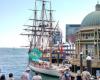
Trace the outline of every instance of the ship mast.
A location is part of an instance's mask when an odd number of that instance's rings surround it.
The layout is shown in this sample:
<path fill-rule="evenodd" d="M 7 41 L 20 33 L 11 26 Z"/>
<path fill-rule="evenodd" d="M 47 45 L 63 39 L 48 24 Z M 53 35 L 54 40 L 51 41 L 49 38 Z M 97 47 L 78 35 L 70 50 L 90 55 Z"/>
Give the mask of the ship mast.
<path fill-rule="evenodd" d="M 52 41 L 51 41 L 46 38 L 52 38 L 51 34 L 52 35 L 53 34 L 53 30 L 52 23 L 53 22 L 52 19 L 52 11 L 54 10 L 51 10 L 51 1 L 50 4 L 50 10 L 48 10 L 49 12 L 49 16 L 51 17 L 48 17 L 46 8 L 47 6 L 46 7 L 46 2 L 50 2 L 48 1 L 42 0 L 38 0 L 41 1 L 42 4 L 39 6 L 42 6 L 41 13 L 40 17 L 41 16 L 40 18 L 37 12 L 38 11 L 40 10 L 37 10 L 37 0 L 35 0 L 35 8 L 34 6 L 35 9 L 31 11 L 34 11 L 34 18 L 32 19 L 28 19 L 33 21 L 33 25 L 32 26 L 30 25 L 23 25 L 25 26 L 29 26 L 25 29 L 23 29 L 29 33 L 25 34 L 20 34 L 23 35 L 27 35 L 29 39 L 29 44 L 30 42 L 29 47 L 29 52 L 27 53 L 30 53 L 31 52 L 33 48 L 42 48 L 43 50 L 44 45 L 44 41 L 46 45 L 45 39 L 47 39 L 47 40 L 49 43 L 48 47 L 49 46 L 53 46 L 51 45 L 50 45 Z"/>
<path fill-rule="evenodd" d="M 44 34 L 45 28 L 47 25 L 46 25 L 44 20 L 46 20 L 45 17 L 46 13 L 45 9 L 45 5 L 46 1 L 44 0 L 42 0 L 42 11 L 41 15 L 42 21 L 42 25 L 41 32 L 42 30 L 41 35 L 43 35 Z M 42 44 L 42 50 L 43 48 L 43 40 L 44 36 L 41 36 Z"/>
<path fill-rule="evenodd" d="M 36 44 L 37 36 L 40 36 L 36 33 L 38 32 L 37 23 L 37 11 L 40 11 L 38 10 L 37 9 L 36 0 L 35 0 L 34 4 L 35 2 L 34 6 L 35 4 L 34 10 L 31 11 L 34 11 L 34 15 L 33 19 L 28 19 L 33 21 L 33 25 L 32 26 L 30 25 L 23 25 L 28 27 L 25 29 L 24 30 L 30 33 L 25 33 L 27 34 L 23 33 L 25 34 L 22 33 L 21 35 L 27 35 L 29 40 L 29 47 L 28 45 L 29 49 L 28 53 L 30 53 L 34 47 L 35 48 L 37 45 Z M 33 45 L 33 43 L 34 43 L 34 44 Z"/>
<path fill-rule="evenodd" d="M 54 28 L 52 26 L 52 12 L 53 10 L 51 8 L 51 0 L 50 2 L 50 11 L 49 9 L 50 13 L 50 29 Z M 50 66 L 52 62 L 52 44 L 53 46 L 52 41 L 49 41 L 50 51 Z M 49 34 L 51 34 L 49 36 L 52 40 L 52 36 L 51 35 L 53 34 L 52 30 Z"/>
<path fill-rule="evenodd" d="M 34 34 L 34 36 L 31 36 L 30 44 L 29 53 L 31 52 L 32 48 L 35 48 L 36 46 L 36 33 L 37 35 L 36 30 L 36 26 L 37 22 L 36 24 L 37 14 L 37 9 L 36 4 L 36 0 L 35 1 L 35 9 L 33 10 L 34 12 L 34 18 L 32 30 L 32 34 Z M 34 43 L 33 45 L 33 41 L 34 39 Z"/>
<path fill-rule="evenodd" d="M 34 35 L 36 35 L 36 25 L 37 13 L 36 0 L 35 1 L 35 5 L 34 18 L 35 20 L 33 24 L 35 26 Z M 36 36 L 34 36 L 34 49 L 36 46 Z"/>

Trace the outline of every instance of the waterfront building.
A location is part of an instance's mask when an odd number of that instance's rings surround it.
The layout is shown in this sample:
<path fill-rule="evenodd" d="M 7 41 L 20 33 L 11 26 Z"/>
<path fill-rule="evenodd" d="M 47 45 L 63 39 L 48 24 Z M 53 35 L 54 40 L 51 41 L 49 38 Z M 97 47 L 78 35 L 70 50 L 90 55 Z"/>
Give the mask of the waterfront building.
<path fill-rule="evenodd" d="M 95 11 L 92 12 L 87 15 L 86 16 L 83 20 L 81 24 L 81 25 L 80 29 L 76 32 L 75 49 L 76 48 L 75 50 L 76 54 L 72 60 L 71 61 L 72 65 L 73 65 L 72 67 L 73 71 L 77 71 L 78 68 L 79 70 L 79 66 L 82 71 L 83 67 L 87 66 L 86 59 L 87 56 L 91 56 L 92 61 L 91 65 L 92 71 L 90 72 L 94 75 L 97 75 L 99 73 L 100 75 L 100 5 L 98 2 L 95 7 Z M 81 53 L 83 54 L 80 54 Z"/>

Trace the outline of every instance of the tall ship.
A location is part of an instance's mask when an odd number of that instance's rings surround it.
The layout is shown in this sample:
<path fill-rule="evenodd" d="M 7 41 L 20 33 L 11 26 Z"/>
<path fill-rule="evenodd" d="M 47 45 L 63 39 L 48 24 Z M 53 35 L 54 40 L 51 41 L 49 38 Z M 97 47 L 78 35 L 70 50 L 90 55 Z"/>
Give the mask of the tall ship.
<path fill-rule="evenodd" d="M 60 76 L 60 72 L 59 72 L 61 68 L 63 69 L 66 67 L 61 67 L 59 64 L 59 60 L 57 65 L 52 64 L 52 51 L 54 50 L 54 46 L 52 45 L 54 45 L 53 40 L 55 37 L 54 38 L 55 33 L 61 33 L 60 32 L 58 25 L 58 22 L 54 27 L 54 23 L 52 13 L 55 10 L 52 10 L 51 1 L 39 0 L 35 0 L 34 5 L 35 5 L 34 10 L 31 11 L 34 11 L 34 18 L 29 20 L 32 20 L 33 24 L 32 22 L 33 25 L 24 25 L 28 27 L 25 29 L 23 29 L 27 32 L 21 35 L 25 35 L 28 36 L 29 42 L 29 47 L 28 45 L 29 49 L 28 53 L 29 57 L 29 64 L 28 64 L 30 68 L 34 71 L 49 75 L 54 76 Z M 44 53 L 48 53 L 45 55 L 48 56 L 48 60 L 43 60 L 43 55 Z M 58 44 L 60 43 L 62 36 L 61 38 L 61 34 L 59 34 L 60 36 L 59 41 L 58 39 Z M 38 8 L 39 6 L 39 10 Z M 47 4 L 49 5 L 46 5 Z M 48 8 L 50 9 L 47 9 Z M 59 58 L 59 55 L 58 56 Z"/>

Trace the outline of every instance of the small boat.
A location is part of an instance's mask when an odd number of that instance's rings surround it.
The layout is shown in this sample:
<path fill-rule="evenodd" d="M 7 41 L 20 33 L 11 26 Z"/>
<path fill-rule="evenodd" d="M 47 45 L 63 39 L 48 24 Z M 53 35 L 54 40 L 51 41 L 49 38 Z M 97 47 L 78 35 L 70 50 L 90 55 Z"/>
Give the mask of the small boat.
<path fill-rule="evenodd" d="M 40 0 L 41 5 L 40 3 L 39 6 L 40 4 L 39 8 L 43 9 L 42 10 L 38 10 L 37 7 L 38 4 L 36 3 L 39 1 L 35 0 L 35 7 L 34 7 L 35 9 L 31 11 L 34 11 L 34 19 L 29 19 L 32 20 L 33 24 L 32 26 L 30 25 L 24 25 L 29 27 L 25 28 L 27 29 L 23 29 L 29 33 L 20 34 L 23 35 L 27 35 L 29 39 L 28 38 L 29 42 L 29 52 L 28 50 L 29 58 L 29 64 L 28 64 L 30 68 L 34 71 L 35 71 L 45 74 L 52 76 L 57 76 L 58 78 L 61 74 L 60 73 L 61 68 L 64 69 L 64 67 L 59 66 L 52 64 L 52 53 L 51 55 L 53 48 L 53 41 L 55 34 L 55 33 L 59 32 L 61 33 L 58 26 L 58 22 L 57 25 L 56 24 L 54 28 L 53 25 L 54 27 L 53 23 L 56 21 L 53 21 L 52 17 L 52 13 L 53 9 L 52 11 L 51 6 L 51 1 Z M 45 49 L 49 48 L 47 49 L 49 49 L 49 61 L 43 61 L 41 58 L 43 54 Z M 49 8 L 50 6 L 50 9 L 47 10 L 46 8 L 48 8 L 46 4 L 47 2 L 50 3 Z M 59 39 L 61 40 L 60 38 L 62 38 L 60 33 L 60 37 Z M 49 16 L 46 14 L 49 13 Z M 40 14 L 42 15 L 39 15 Z"/>

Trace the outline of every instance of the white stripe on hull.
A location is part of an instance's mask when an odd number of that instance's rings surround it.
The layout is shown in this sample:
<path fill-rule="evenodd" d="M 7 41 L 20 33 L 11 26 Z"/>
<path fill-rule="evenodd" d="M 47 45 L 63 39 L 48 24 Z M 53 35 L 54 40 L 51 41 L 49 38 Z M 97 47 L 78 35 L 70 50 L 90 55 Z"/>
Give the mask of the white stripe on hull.
<path fill-rule="evenodd" d="M 34 71 L 45 74 L 53 76 L 55 76 L 59 77 L 60 75 L 59 71 L 56 69 L 47 69 L 35 67 L 31 65 L 28 66 Z"/>

